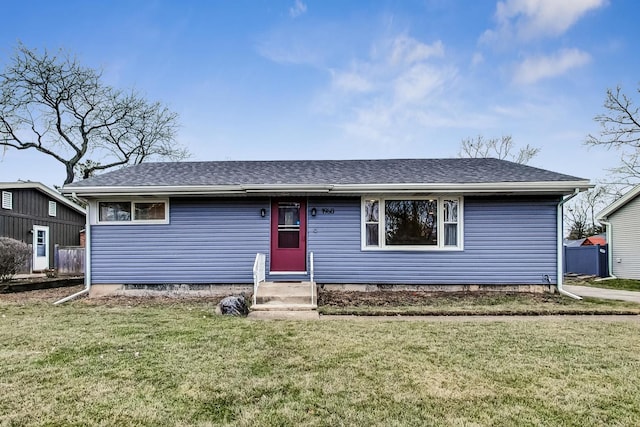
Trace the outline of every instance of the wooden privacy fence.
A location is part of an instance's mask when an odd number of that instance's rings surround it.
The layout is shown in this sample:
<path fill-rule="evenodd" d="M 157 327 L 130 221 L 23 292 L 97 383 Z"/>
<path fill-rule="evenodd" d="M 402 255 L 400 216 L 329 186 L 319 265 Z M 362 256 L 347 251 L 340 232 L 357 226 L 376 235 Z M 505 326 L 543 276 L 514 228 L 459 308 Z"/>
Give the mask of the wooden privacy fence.
<path fill-rule="evenodd" d="M 85 248 L 77 246 L 71 247 L 60 247 L 59 245 L 55 245 L 54 260 L 54 267 L 57 271 L 58 274 L 65 275 L 80 275 L 84 274 L 85 254 Z"/>

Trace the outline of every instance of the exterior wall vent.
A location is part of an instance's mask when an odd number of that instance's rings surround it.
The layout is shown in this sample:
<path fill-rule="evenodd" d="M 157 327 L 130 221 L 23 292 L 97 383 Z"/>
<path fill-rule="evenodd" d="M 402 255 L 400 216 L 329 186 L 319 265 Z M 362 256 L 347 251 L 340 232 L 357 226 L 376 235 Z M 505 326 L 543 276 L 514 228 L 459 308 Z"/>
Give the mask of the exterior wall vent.
<path fill-rule="evenodd" d="M 13 206 L 12 193 L 8 191 L 2 191 L 2 208 L 5 209 L 13 209 Z"/>
<path fill-rule="evenodd" d="M 48 208 L 49 216 L 56 217 L 57 213 L 57 205 L 55 201 L 49 201 L 48 204 Z"/>

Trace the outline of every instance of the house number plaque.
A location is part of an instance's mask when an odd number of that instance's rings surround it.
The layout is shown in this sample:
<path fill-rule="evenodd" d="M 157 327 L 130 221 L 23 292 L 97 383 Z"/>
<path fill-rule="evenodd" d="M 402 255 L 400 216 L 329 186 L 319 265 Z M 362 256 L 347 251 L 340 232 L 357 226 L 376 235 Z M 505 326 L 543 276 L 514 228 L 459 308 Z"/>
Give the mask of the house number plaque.
<path fill-rule="evenodd" d="M 334 208 L 322 208 L 322 211 L 321 211 L 323 215 L 332 214 L 334 214 Z"/>

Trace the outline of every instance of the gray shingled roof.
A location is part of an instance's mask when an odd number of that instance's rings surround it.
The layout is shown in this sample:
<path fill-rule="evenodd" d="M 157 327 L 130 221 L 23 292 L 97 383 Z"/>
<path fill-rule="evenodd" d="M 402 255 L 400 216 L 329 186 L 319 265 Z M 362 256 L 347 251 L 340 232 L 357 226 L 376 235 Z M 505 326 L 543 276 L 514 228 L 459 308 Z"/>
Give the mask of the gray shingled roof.
<path fill-rule="evenodd" d="M 67 188 L 94 187 L 145 186 L 249 185 L 291 184 L 300 185 L 364 184 L 451 183 L 461 184 L 470 183 L 580 181 L 585 179 L 497 159 L 485 158 L 451 158 L 447 159 L 396 159 L 374 160 L 333 160 L 267 161 L 228 161 L 145 163 L 110 172 L 69 185 Z"/>

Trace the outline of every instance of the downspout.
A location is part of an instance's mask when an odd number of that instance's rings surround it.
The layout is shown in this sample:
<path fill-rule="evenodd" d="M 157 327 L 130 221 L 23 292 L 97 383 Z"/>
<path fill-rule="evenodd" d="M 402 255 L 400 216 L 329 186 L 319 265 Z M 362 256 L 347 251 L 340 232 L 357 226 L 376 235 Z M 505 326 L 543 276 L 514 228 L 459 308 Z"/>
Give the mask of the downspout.
<path fill-rule="evenodd" d="M 90 205 L 87 200 L 81 200 L 87 203 L 86 208 L 85 231 L 85 285 L 84 289 L 76 293 L 54 302 L 54 305 L 58 305 L 74 299 L 79 296 L 86 294 L 90 291 L 91 283 L 91 235 L 90 218 L 91 212 Z M 74 192 L 72 197 L 77 198 Z"/>
<path fill-rule="evenodd" d="M 559 293 L 578 300 L 583 299 L 580 297 L 563 289 L 564 267 L 563 254 L 564 256 L 563 235 L 563 205 L 574 197 L 580 192 L 580 188 L 576 188 L 574 193 L 560 201 L 557 206 L 557 274 L 556 285 Z"/>
<path fill-rule="evenodd" d="M 602 220 L 603 219 L 598 219 L 598 222 L 606 226 L 606 240 L 607 244 L 608 270 L 608 277 L 600 279 L 601 280 L 618 279 L 613 273 L 613 265 L 612 242 L 612 225 L 610 222 Z"/>

